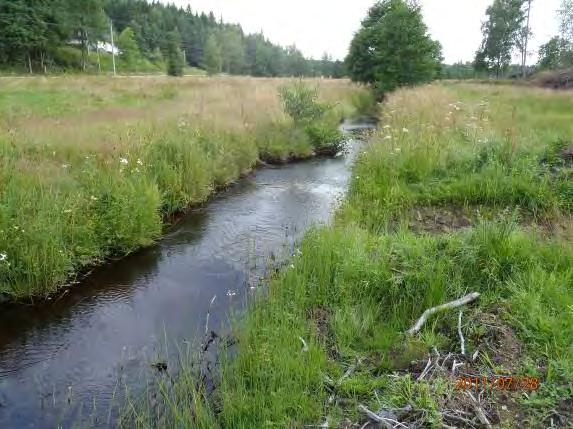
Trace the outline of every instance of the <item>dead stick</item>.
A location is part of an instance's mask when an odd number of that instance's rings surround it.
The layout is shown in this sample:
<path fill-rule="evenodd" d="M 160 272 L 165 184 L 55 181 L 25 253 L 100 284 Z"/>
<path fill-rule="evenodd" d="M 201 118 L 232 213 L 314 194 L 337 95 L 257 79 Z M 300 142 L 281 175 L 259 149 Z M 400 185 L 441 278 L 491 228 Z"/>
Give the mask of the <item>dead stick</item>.
<path fill-rule="evenodd" d="M 475 292 L 457 300 L 446 303 L 426 310 L 411 329 L 407 331 L 407 334 L 412 335 L 418 333 L 429 317 L 435 313 L 456 308 L 465 305 L 474 301 L 479 298 L 480 294 Z"/>
<path fill-rule="evenodd" d="M 369 418 L 374 421 L 380 423 L 386 427 L 386 428 L 393 429 L 394 426 L 389 422 L 385 419 L 373 412 L 363 405 L 361 403 L 358 407 L 359 411 L 360 411 L 365 414 Z"/>
<path fill-rule="evenodd" d="M 458 333 L 460 338 L 461 348 L 461 354 L 464 355 L 465 355 L 465 340 L 462 331 L 462 324 L 461 326 L 462 321 L 462 317 L 463 311 L 461 311 L 459 312 L 458 323 Z"/>

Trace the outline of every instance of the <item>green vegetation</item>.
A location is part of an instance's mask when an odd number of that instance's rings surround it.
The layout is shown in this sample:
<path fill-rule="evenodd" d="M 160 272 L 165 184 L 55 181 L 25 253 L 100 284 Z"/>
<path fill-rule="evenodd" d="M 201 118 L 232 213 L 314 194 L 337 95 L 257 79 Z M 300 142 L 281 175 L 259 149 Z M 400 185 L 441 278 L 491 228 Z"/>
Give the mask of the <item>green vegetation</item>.
<path fill-rule="evenodd" d="M 332 428 L 366 421 L 357 408 L 360 403 L 374 410 L 411 406 L 413 410 L 399 419 L 407 425 L 415 422 L 429 428 L 460 424 L 450 416 L 461 410 L 466 421 L 477 421 L 475 408 L 463 392 L 454 390 L 457 377 L 467 373 L 476 376 L 512 375 L 540 377 L 540 390 L 482 393 L 479 405 L 491 423 L 503 427 L 539 427 L 570 422 L 573 375 L 573 272 L 572 219 L 573 201 L 571 145 L 571 95 L 515 87 L 468 85 L 433 86 L 394 92 L 383 107 L 382 123 L 356 164 L 350 193 L 333 226 L 308 232 L 291 264 L 269 281 L 267 292 L 254 302 L 234 332 L 238 343 L 230 361 L 224 361 L 214 397 L 207 400 L 191 366 L 185 367 L 180 378 L 163 383 L 158 396 L 149 392 L 155 407 L 133 406 L 123 424 L 130 427 L 300 427 L 328 422 Z M 433 315 L 416 336 L 403 334 L 426 309 L 473 292 L 483 294 L 475 304 L 464 308 L 461 329 L 465 337 L 466 357 L 460 354 L 457 310 Z M 444 365 L 417 381 L 429 359 Z M 466 363 L 455 372 L 451 370 L 455 359 Z"/>
<path fill-rule="evenodd" d="M 441 52 L 441 45 L 429 37 L 427 28 L 423 21 L 421 9 L 419 5 L 402 0 L 385 0 L 377 2 L 370 10 L 367 17 L 362 23 L 362 27 L 355 36 L 351 44 L 350 51 L 346 60 L 349 70 L 350 77 L 355 81 L 370 84 L 379 98 L 383 98 L 384 94 L 401 86 L 412 85 L 431 81 L 436 77 L 440 68 Z"/>
<path fill-rule="evenodd" d="M 554 37 L 540 48 L 538 65 L 541 70 L 552 70 L 573 67 L 573 1 L 569 0 L 562 0 L 561 9 L 559 10 L 560 30 L 560 35 Z"/>
<path fill-rule="evenodd" d="M 158 66 L 163 73 L 167 65 L 169 74 L 182 68 L 178 64 L 184 60 L 177 57 L 175 69 L 173 63 L 173 49 L 183 52 L 187 66 L 197 68 L 208 67 L 210 74 L 221 72 L 237 75 L 272 76 L 323 76 L 342 77 L 344 73 L 343 62 L 331 60 L 328 56 L 320 60 L 308 59 L 294 46 L 283 48 L 268 41 L 263 34 L 246 35 L 240 25 L 219 22 L 212 13 L 208 14 L 193 12 L 190 7 L 180 9 L 174 5 L 142 0 L 12 0 L 0 2 L 0 70 L 21 73 L 44 73 L 80 71 L 94 73 L 112 73 L 111 63 L 105 64 L 90 62 L 90 53 L 105 49 L 111 53 L 110 23 L 117 33 L 114 38 L 124 60 L 119 72 L 142 72 L 142 64 L 149 63 Z M 61 49 L 76 48 L 80 53 L 80 61 L 65 61 L 60 54 Z M 212 67 L 213 55 L 217 58 L 216 67 Z M 178 46 L 172 46 L 175 39 Z"/>
<path fill-rule="evenodd" d="M 167 74 L 171 76 L 182 76 L 183 74 L 184 62 L 182 53 L 179 47 L 180 45 L 180 38 L 177 32 L 170 32 L 168 36 L 167 47 Z"/>
<path fill-rule="evenodd" d="M 259 160 L 271 162 L 311 156 L 320 148 L 326 148 L 331 136 L 337 137 L 331 143 L 337 147 L 339 121 L 351 108 L 351 96 L 361 90 L 345 81 L 326 80 L 297 83 L 289 90 L 292 81 L 221 78 L 211 80 L 184 78 L 175 84 L 167 78 L 135 78 L 115 79 L 66 77 L 61 79 L 4 80 L 0 96 L 0 253 L 0 294 L 16 299 L 47 296 L 87 268 L 112 256 L 125 254 L 151 243 L 160 235 L 164 217 L 204 201 L 219 187 L 225 186 L 253 168 Z M 285 115 L 278 95 L 279 89 L 284 93 L 313 93 L 309 106 L 340 103 L 315 121 L 318 129 L 313 135 Z"/>
<path fill-rule="evenodd" d="M 223 61 L 221 48 L 218 44 L 216 40 L 214 34 L 208 37 L 205 45 L 204 60 L 204 69 L 209 73 L 207 74 L 212 75 L 220 73 L 222 69 L 222 63 Z"/>
<path fill-rule="evenodd" d="M 527 52 L 527 39 L 530 33 L 529 23 L 526 19 L 527 14 L 526 7 L 530 7 L 530 0 L 495 0 L 491 6 L 486 10 L 487 21 L 483 23 L 483 42 L 476 54 L 475 63 L 476 71 L 493 71 L 498 79 L 509 65 L 511 60 L 513 50 L 517 47 L 522 48 Z M 525 57 L 523 57 L 523 65 L 525 68 Z"/>

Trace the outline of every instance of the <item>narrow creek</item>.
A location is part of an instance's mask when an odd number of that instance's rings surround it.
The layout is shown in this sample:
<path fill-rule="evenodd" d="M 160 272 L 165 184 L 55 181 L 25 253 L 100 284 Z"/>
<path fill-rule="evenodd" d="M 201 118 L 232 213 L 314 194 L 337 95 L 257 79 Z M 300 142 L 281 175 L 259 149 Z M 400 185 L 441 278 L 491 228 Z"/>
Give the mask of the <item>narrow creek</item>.
<path fill-rule="evenodd" d="M 292 252 L 296 243 L 310 226 L 329 221 L 337 204 L 344 195 L 350 179 L 350 167 L 360 145 L 352 132 L 373 126 L 367 122 L 346 123 L 342 127 L 349 139 L 346 155 L 331 159 L 314 159 L 277 168 L 264 169 L 240 181 L 207 204 L 185 216 L 155 245 L 97 270 L 62 297 L 35 307 L 0 307 L 0 428 L 41 428 L 70 427 L 79 421 L 91 422 L 100 427 L 110 427 L 109 416 L 116 398 L 121 398 L 127 387 L 137 394 L 154 375 L 151 362 L 176 350 L 165 344 L 179 344 L 199 338 L 203 332 L 210 301 L 216 295 L 210 314 L 210 328 L 216 331 L 227 324 L 231 313 L 240 311 L 248 297 L 254 293 L 265 275 L 269 259 L 284 261 Z"/>

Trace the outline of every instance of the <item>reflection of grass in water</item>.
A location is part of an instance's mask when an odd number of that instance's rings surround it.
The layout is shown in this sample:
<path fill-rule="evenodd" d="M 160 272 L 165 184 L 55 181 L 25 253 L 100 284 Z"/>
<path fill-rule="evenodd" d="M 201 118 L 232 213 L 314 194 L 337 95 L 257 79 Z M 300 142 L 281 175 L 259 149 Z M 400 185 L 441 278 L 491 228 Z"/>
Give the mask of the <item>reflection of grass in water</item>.
<path fill-rule="evenodd" d="M 563 144 L 552 144 L 572 134 L 570 95 L 500 86 L 461 85 L 457 86 L 432 86 L 396 92 L 388 99 L 380 132 L 357 162 L 349 198 L 338 214 L 336 225 L 307 233 L 299 255 L 271 281 L 267 295 L 254 303 L 236 329 L 237 351 L 235 358 L 222 364 L 220 385 L 211 400 L 203 403 L 204 393 L 193 384 L 191 372 L 163 399 L 167 405 L 160 422 L 174 427 L 298 427 L 321 424 L 327 419 L 332 428 L 347 420 L 364 423 L 357 406 L 362 403 L 372 410 L 409 404 L 418 412 L 405 418 L 434 427 L 449 422 L 441 412 L 450 407 L 471 413 L 475 411 L 454 392 L 450 372 L 415 382 L 434 347 L 445 357 L 449 351 L 460 361 L 456 311 L 434 315 L 415 338 L 402 334 L 428 308 L 474 291 L 483 293 L 477 303 L 464 309 L 463 330 L 469 355 L 479 350 L 473 369 L 478 376 L 496 374 L 538 376 L 542 381 L 541 390 L 527 395 L 517 392 L 483 399 L 481 404 L 491 422 L 508 426 L 545 425 L 544 420 L 571 412 L 564 401 L 571 397 L 573 317 L 573 249 L 571 245 L 571 167 L 562 162 Z M 452 218 L 450 229 L 433 228 L 428 213 L 446 210 L 454 217 L 478 207 L 483 214 L 463 224 Z M 153 411 L 134 426 L 151 427 Z M 416 211 L 430 228 L 416 228 Z M 353 364 L 355 368 L 347 377 L 342 376 Z M 309 345 L 306 353 L 300 338 Z"/>
<path fill-rule="evenodd" d="M 0 253 L 0 295 L 22 298 L 52 293 L 74 274 L 113 255 L 126 254 L 153 242 L 161 233 L 162 215 L 171 214 L 203 201 L 217 188 L 225 186 L 254 167 L 258 159 L 279 160 L 310 155 L 313 147 L 307 136 L 296 131 L 282 110 L 276 91 L 289 80 L 281 79 L 220 78 L 213 79 L 195 78 L 170 79 L 166 78 L 118 79 L 91 77 L 71 77 L 58 79 L 6 79 L 0 94 L 0 112 L 11 112 L 0 124 Z M 344 103 L 328 120 L 332 121 L 350 109 L 346 102 L 353 93 L 360 90 L 345 81 L 314 80 L 309 82 L 318 85 L 321 98 Z M 16 114 L 10 100 L 18 99 Z"/>

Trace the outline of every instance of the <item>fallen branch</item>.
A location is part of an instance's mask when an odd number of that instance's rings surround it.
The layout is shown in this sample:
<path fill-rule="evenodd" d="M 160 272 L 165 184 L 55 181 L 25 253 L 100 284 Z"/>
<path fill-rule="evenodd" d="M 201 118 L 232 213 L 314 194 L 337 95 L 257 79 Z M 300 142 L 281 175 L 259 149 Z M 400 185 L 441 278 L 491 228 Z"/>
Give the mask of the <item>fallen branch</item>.
<path fill-rule="evenodd" d="M 408 426 L 398 421 L 398 420 L 406 414 L 412 411 L 412 406 L 408 404 L 405 408 L 388 409 L 384 409 L 377 413 L 375 413 L 363 405 L 361 403 L 358 407 L 359 411 L 363 413 L 371 420 L 381 424 L 388 428 L 392 428 L 400 427 L 408 429 Z"/>
<path fill-rule="evenodd" d="M 431 358 L 429 358 L 424 370 L 423 371 L 417 379 L 417 381 L 421 381 L 427 374 L 429 371 L 432 364 Z"/>
<path fill-rule="evenodd" d="M 463 311 L 461 311 L 459 312 L 458 323 L 458 333 L 460 338 L 461 350 L 461 354 L 464 355 L 465 355 L 465 340 L 462 331 L 462 327 L 461 322 L 462 324 L 462 319 Z"/>
<path fill-rule="evenodd" d="M 412 335 L 417 334 L 426 322 L 429 317 L 434 314 L 439 312 L 456 308 L 470 303 L 474 301 L 479 298 L 480 294 L 475 292 L 457 300 L 446 303 L 429 309 L 425 311 L 412 328 L 407 331 L 407 334 Z"/>
<path fill-rule="evenodd" d="M 471 398 L 473 407 L 476 414 L 476 416 L 482 425 L 486 426 L 487 428 L 491 428 L 492 426 L 487 417 L 484 411 L 481 407 L 479 402 L 469 391 L 465 391 L 466 395 Z"/>
<path fill-rule="evenodd" d="M 393 429 L 394 426 L 389 422 L 364 406 L 364 405 L 360 404 L 358 407 L 359 411 L 360 411 L 366 415 L 370 420 L 380 423 L 389 429 Z"/>

